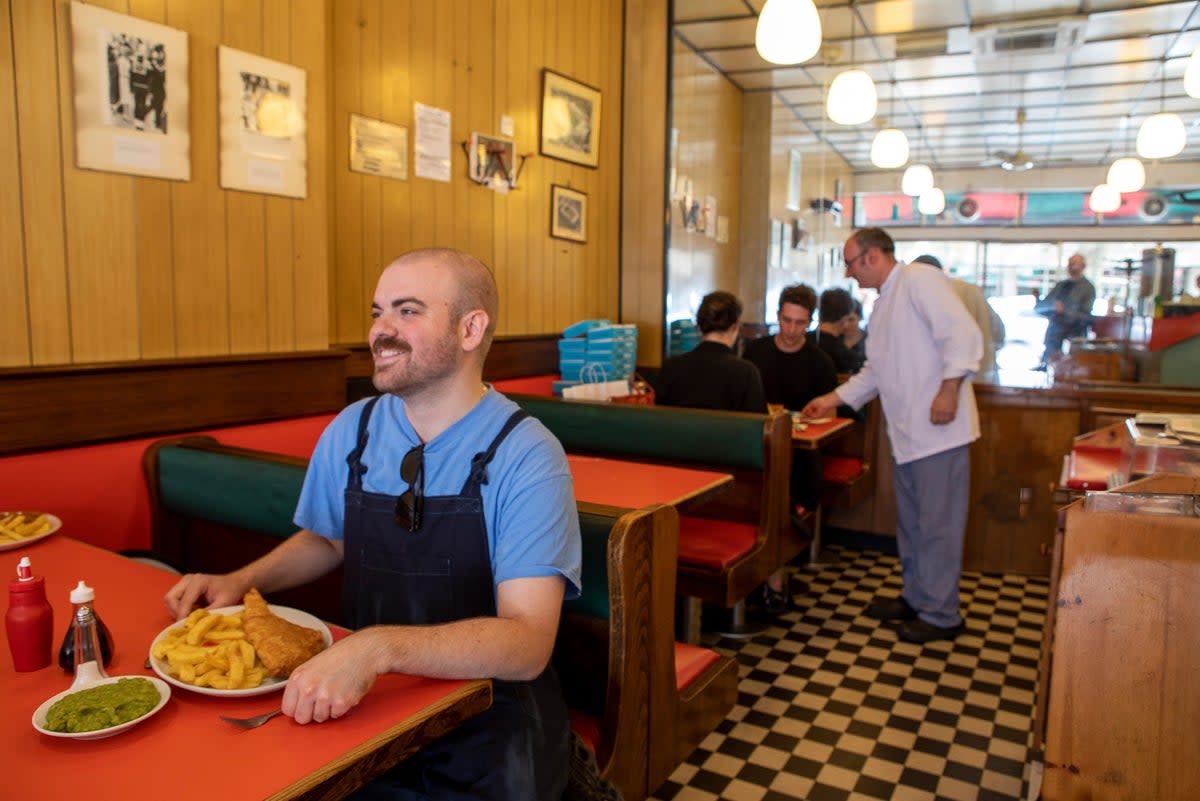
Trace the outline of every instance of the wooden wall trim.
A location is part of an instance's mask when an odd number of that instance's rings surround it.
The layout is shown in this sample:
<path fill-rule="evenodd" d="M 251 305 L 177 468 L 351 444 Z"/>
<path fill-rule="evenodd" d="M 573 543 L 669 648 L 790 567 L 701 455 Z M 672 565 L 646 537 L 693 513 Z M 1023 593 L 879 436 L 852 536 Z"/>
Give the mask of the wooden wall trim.
<path fill-rule="evenodd" d="M 558 341 L 562 335 L 555 333 L 548 334 L 499 336 L 494 339 L 484 367 L 484 379 L 488 381 L 538 375 L 555 374 L 559 373 Z M 369 378 L 373 373 L 373 363 L 367 343 L 347 343 L 333 346 L 349 353 L 345 366 L 347 378 Z"/>
<path fill-rule="evenodd" d="M 216 358 L 143 361 L 74 366 L 0 369 L 0 454 L 66 446 L 334 412 L 346 406 L 345 351 L 315 351 Z"/>

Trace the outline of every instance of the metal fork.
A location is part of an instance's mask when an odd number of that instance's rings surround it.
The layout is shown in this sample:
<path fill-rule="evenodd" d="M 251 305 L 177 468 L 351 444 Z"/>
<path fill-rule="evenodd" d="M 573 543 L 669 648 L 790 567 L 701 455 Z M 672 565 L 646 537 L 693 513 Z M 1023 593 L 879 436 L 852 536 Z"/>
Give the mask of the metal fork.
<path fill-rule="evenodd" d="M 256 728 L 264 724 L 275 716 L 282 714 L 281 708 L 276 710 L 266 713 L 248 718 L 236 718 L 224 716 L 220 716 L 221 720 L 233 725 L 243 728 L 249 729 Z"/>

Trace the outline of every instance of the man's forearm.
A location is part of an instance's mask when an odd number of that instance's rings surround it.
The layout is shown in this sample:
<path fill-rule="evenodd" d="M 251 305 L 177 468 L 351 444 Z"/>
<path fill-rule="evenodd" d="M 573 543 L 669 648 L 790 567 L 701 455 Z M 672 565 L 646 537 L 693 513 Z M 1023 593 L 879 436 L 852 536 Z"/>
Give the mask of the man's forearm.
<path fill-rule="evenodd" d="M 332 541 L 306 530 L 300 530 L 261 558 L 235 571 L 234 575 L 248 587 L 256 587 L 262 592 L 267 593 L 286 589 L 303 584 L 327 574 L 341 563 L 342 555 L 338 546 Z"/>

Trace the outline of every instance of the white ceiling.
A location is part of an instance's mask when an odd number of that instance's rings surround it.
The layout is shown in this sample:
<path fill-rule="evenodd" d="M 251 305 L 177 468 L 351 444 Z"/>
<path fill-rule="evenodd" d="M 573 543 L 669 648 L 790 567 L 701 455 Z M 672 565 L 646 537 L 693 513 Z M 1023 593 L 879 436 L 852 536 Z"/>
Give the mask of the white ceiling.
<path fill-rule="evenodd" d="M 1200 44 L 1200 0 L 815 0 L 824 30 L 822 51 L 805 64 L 782 67 L 765 62 L 753 48 L 757 15 L 765 0 L 674 0 L 675 36 L 746 92 L 770 91 L 776 108 L 775 144 L 812 150 L 825 143 L 857 172 L 877 171 L 868 159 L 871 141 L 884 120 L 908 133 L 914 156 L 940 170 L 998 166 L 1001 154 L 1023 150 L 1039 166 L 1100 166 L 1132 151 L 1138 125 L 1162 107 L 1180 114 L 1188 131 L 1188 146 L 1176 160 L 1200 160 L 1200 101 L 1184 93 L 1182 76 L 1189 57 Z M 852 50 L 854 65 L 867 71 L 876 83 L 880 106 L 874 121 L 847 128 L 829 121 L 824 114 L 824 93 L 835 75 L 850 65 Z M 980 44 L 996 32 L 1011 33 L 1033 28 L 1056 39 L 1049 48 L 990 54 Z M 1017 112 L 1023 108 L 1027 117 L 1018 143 Z"/>

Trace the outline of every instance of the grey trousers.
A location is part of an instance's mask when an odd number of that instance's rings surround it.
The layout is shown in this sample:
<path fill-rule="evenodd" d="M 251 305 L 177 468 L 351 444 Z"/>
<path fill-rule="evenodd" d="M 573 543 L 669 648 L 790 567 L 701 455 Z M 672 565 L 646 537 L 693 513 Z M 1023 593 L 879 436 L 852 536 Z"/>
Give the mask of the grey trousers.
<path fill-rule="evenodd" d="M 957 626 L 961 621 L 958 593 L 969 499 L 969 445 L 963 445 L 909 463 L 894 465 L 894 485 L 897 508 L 897 537 L 904 587 L 902 595 L 925 622 L 941 627 Z"/>

